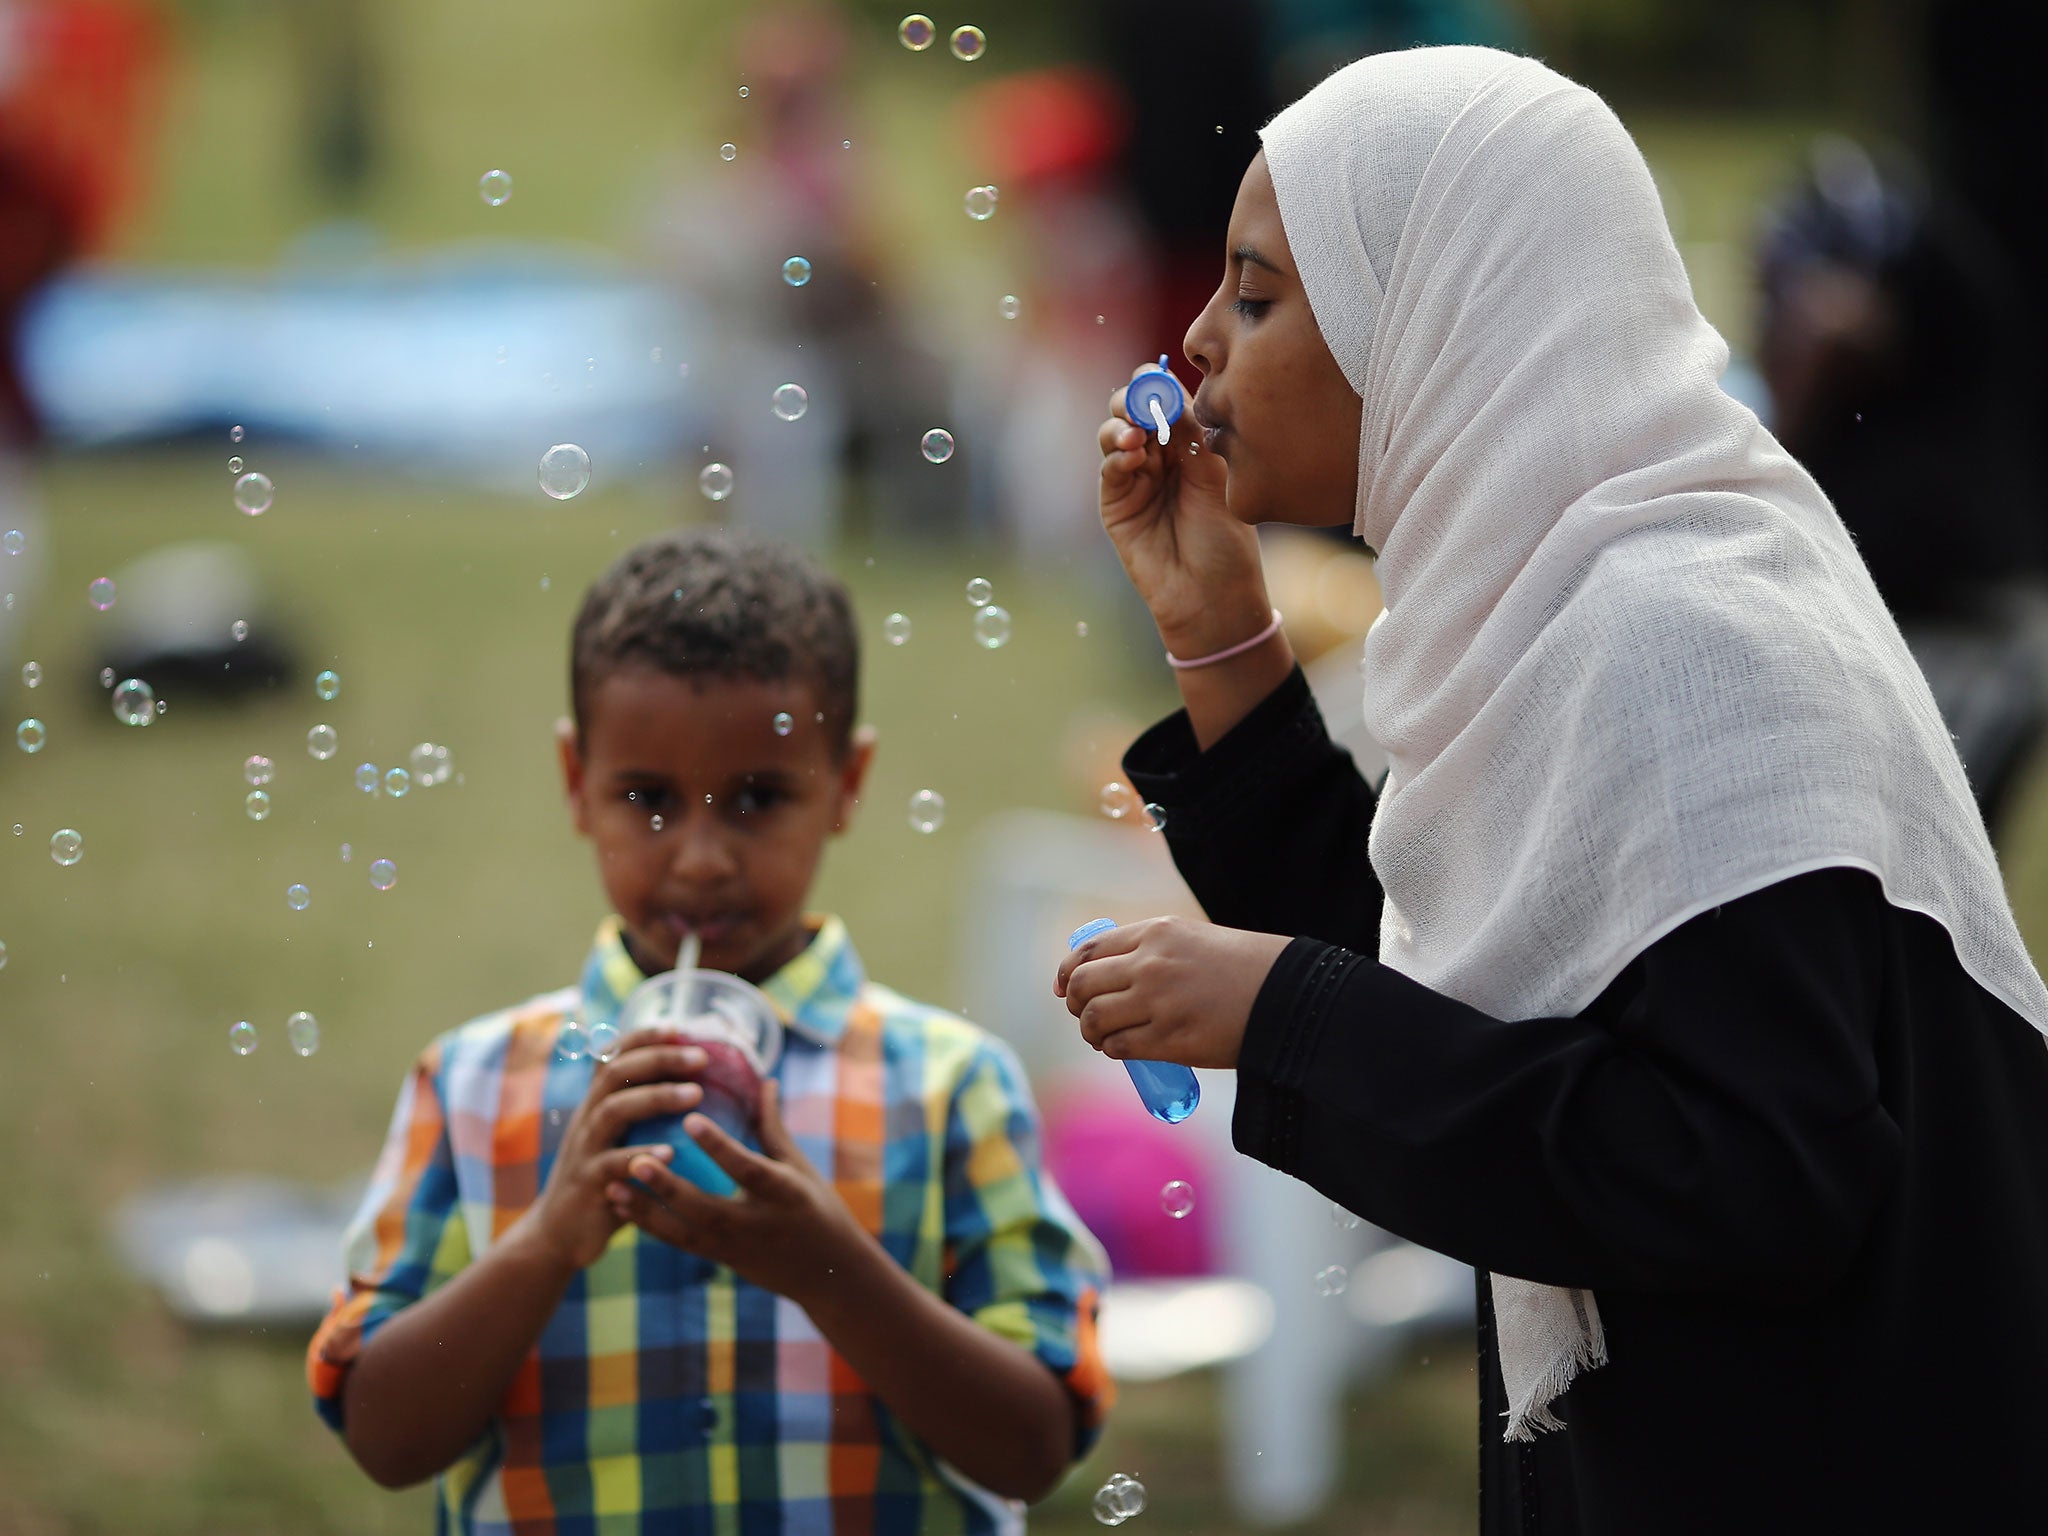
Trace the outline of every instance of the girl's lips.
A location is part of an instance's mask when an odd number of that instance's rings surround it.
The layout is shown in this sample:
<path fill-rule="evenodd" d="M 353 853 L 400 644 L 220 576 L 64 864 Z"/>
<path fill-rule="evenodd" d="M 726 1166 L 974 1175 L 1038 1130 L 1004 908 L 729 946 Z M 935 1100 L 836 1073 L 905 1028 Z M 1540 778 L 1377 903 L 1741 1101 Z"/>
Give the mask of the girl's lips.
<path fill-rule="evenodd" d="M 1220 427 L 1203 427 L 1202 432 L 1202 440 L 1205 450 L 1222 458 L 1221 445 L 1228 429 Z"/>

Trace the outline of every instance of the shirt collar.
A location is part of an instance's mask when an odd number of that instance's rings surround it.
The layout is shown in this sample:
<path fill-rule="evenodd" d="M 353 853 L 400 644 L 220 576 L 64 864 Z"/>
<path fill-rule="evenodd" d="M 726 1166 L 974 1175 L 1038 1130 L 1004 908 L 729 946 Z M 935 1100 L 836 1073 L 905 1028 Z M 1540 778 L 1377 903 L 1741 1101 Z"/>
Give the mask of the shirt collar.
<path fill-rule="evenodd" d="M 814 937 L 802 952 L 758 985 L 775 1007 L 784 1027 L 823 1047 L 834 1046 L 844 1031 L 847 1014 L 865 983 L 865 972 L 842 921 L 833 914 L 807 916 L 805 924 Z M 581 1020 L 587 1029 L 599 1023 L 614 1024 L 625 999 L 646 977 L 624 946 L 621 921 L 615 914 L 601 924 L 584 968 L 581 986 Z"/>

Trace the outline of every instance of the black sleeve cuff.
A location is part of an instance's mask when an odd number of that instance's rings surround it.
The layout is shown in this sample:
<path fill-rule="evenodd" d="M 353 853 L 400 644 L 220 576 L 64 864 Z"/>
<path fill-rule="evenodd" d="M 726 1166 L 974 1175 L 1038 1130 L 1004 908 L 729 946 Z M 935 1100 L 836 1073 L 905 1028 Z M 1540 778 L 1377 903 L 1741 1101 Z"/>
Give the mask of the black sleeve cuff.
<path fill-rule="evenodd" d="M 1285 797 L 1292 779 L 1307 772 L 1334 749 L 1302 669 L 1297 665 L 1285 680 L 1206 752 L 1198 747 L 1185 710 L 1176 711 L 1143 733 L 1125 753 L 1122 765 L 1141 801 L 1161 805 L 1167 811 L 1166 834 L 1169 841 L 1226 823 L 1257 798 Z"/>
<path fill-rule="evenodd" d="M 1308 938 L 1295 938 L 1277 958 L 1254 1001 L 1237 1063 L 1238 1084 L 1231 1131 L 1236 1149 L 1283 1172 L 1298 1175 L 1303 1102 L 1301 1088 L 1311 1070 L 1332 1001 L 1351 972 L 1367 960 L 1354 952 Z"/>

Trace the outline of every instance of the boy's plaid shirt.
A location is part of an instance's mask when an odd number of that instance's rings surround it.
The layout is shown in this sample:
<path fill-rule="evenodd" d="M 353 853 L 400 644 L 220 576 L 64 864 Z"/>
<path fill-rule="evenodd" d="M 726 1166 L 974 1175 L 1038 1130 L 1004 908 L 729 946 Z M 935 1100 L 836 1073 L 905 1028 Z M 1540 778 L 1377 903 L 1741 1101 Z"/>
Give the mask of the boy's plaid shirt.
<path fill-rule="evenodd" d="M 640 1536 L 644 1533 L 981 1532 L 1021 1529 L 1021 1510 L 942 1469 L 828 1346 L 799 1306 L 626 1225 L 601 1259 L 577 1276 L 480 1441 L 438 1479 L 439 1532 L 481 1536 Z M 913 1277 L 986 1327 L 1032 1351 L 1063 1379 L 1081 1408 L 1076 1458 L 1092 1445 L 1114 1393 L 1096 1342 L 1096 1312 L 1107 1260 L 1040 1165 L 1037 1114 L 1014 1054 L 974 1026 L 868 981 L 841 922 L 825 917 L 806 951 L 763 984 L 788 1026 L 779 1076 L 789 1131 L 866 1227 Z M 320 1416 L 339 1430 L 345 1373 L 360 1348 L 392 1314 L 448 1280 L 533 1204 L 596 1064 L 557 1054 L 557 1033 L 573 1013 L 587 1026 L 610 1020 L 641 977 L 611 919 L 600 931 L 580 985 L 468 1023 L 431 1043 L 403 1085 L 382 1154 L 345 1244 L 349 1282 L 308 1348 L 307 1372 Z"/>

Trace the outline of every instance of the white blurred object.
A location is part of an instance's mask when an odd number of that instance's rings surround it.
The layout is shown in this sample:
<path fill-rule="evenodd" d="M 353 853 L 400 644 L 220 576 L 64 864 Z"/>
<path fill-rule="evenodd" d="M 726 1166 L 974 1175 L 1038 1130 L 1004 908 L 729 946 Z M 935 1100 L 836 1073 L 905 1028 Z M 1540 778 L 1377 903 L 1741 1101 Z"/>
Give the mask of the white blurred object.
<path fill-rule="evenodd" d="M 1102 1299 L 1099 1327 L 1105 1362 L 1112 1376 L 1122 1382 L 1153 1381 L 1237 1359 L 1259 1349 L 1272 1334 L 1276 1309 L 1272 1297 L 1256 1284 L 1227 1277 L 1181 1281 L 1138 1281 L 1112 1285 Z"/>
<path fill-rule="evenodd" d="M 199 1179 L 140 1192 L 122 1204 L 112 1216 L 114 1244 L 131 1273 L 157 1289 L 172 1313 L 191 1324 L 251 1324 L 311 1328 L 328 1312 L 334 1287 L 342 1282 L 343 1233 L 367 1183 L 365 1179 L 332 1189 L 311 1189 L 272 1179 L 233 1175 Z"/>

